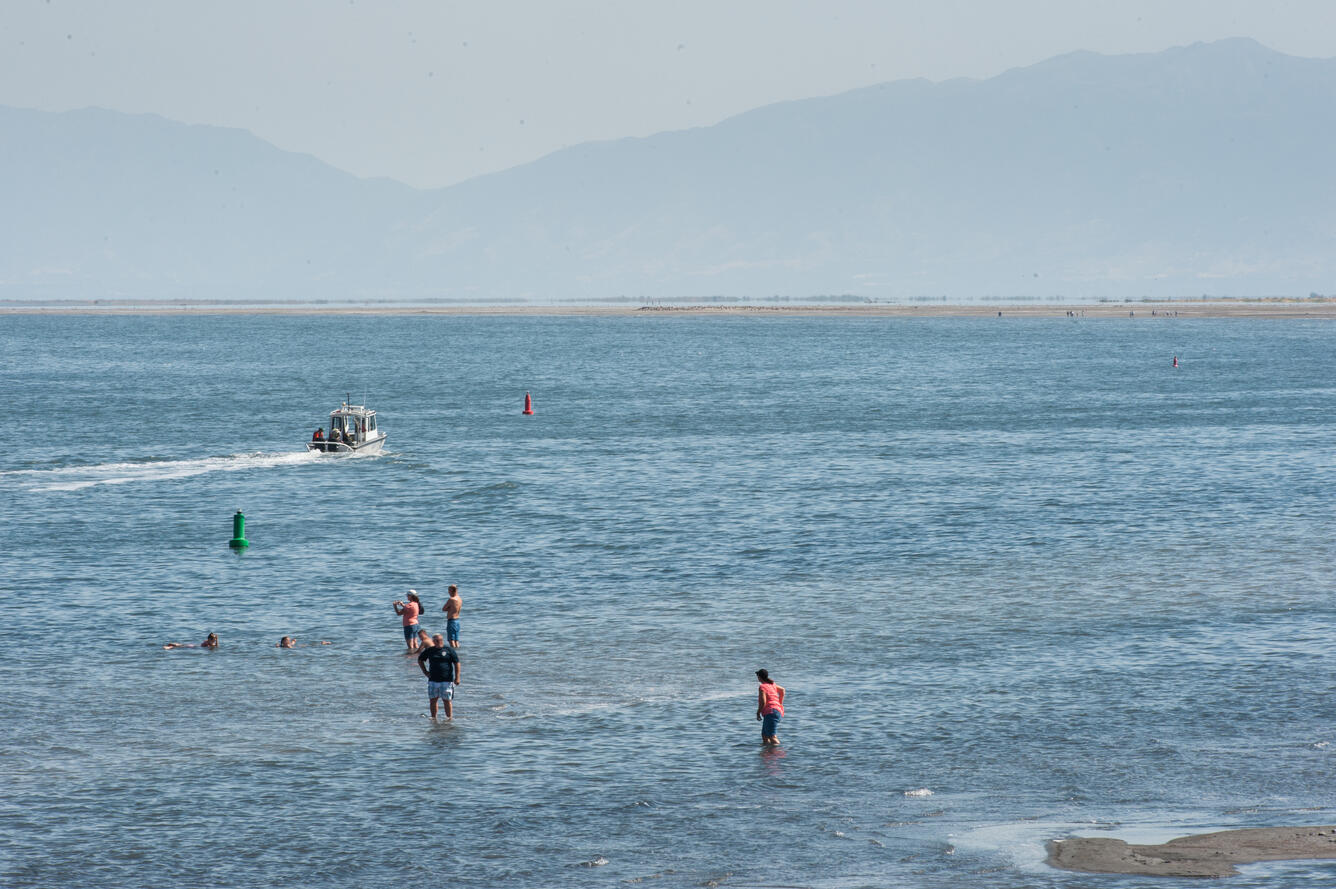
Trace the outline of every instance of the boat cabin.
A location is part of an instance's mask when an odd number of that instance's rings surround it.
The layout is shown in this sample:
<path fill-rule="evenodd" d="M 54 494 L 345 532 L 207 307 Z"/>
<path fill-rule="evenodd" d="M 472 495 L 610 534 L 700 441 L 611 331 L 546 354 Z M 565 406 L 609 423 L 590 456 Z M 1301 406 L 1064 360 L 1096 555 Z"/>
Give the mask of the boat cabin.
<path fill-rule="evenodd" d="M 356 444 L 377 436 L 376 415 L 374 410 L 346 405 L 331 413 L 327 439 L 345 441 Z"/>

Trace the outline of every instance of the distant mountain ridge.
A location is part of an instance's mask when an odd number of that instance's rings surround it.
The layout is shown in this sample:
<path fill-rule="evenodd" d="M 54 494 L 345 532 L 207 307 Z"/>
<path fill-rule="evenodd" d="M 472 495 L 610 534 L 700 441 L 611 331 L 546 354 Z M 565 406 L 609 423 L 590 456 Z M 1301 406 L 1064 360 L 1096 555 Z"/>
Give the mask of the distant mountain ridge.
<path fill-rule="evenodd" d="M 985 80 L 899 81 L 822 98 L 768 105 L 705 128 L 575 146 L 513 169 L 430 192 L 342 173 L 308 156 L 283 152 L 244 132 L 90 109 L 60 114 L 0 108 L 0 186 L 12 199 L 1 217 L 0 298 L 85 297 L 525 300 L 855 294 L 872 298 L 1013 296 L 1124 297 L 1213 294 L 1276 295 L 1336 290 L 1336 60 L 1295 59 L 1241 38 L 1125 57 L 1076 52 Z"/>

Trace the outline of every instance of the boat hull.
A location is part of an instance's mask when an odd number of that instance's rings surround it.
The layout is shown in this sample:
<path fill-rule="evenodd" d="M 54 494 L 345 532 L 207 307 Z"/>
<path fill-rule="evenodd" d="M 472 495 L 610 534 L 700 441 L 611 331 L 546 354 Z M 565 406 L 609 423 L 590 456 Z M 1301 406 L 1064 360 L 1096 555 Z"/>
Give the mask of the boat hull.
<path fill-rule="evenodd" d="M 323 454 L 330 455 L 373 454 L 381 453 L 387 436 L 382 435 L 374 439 L 352 445 L 334 441 L 310 441 L 306 443 L 307 450 Z"/>

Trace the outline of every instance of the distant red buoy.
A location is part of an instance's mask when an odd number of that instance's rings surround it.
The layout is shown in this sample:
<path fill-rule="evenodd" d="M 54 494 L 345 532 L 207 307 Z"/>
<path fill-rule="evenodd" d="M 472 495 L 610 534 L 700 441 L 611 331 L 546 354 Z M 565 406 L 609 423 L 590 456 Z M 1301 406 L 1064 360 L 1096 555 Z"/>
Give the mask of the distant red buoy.
<path fill-rule="evenodd" d="M 1176 368 L 1179 366 L 1178 363 L 1177 358 L 1175 355 L 1173 358 L 1172 367 Z"/>
<path fill-rule="evenodd" d="M 523 415 L 534 415 L 530 394 L 526 392 L 524 404 Z"/>

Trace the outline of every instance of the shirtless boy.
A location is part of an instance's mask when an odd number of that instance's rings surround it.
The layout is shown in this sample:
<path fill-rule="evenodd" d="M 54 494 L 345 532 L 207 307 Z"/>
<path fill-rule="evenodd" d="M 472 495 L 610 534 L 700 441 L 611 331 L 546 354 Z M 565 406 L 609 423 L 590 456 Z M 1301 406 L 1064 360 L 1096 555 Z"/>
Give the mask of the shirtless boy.
<path fill-rule="evenodd" d="M 199 647 L 205 649 L 217 649 L 219 645 L 219 640 L 216 633 L 211 632 L 202 643 L 198 646 L 186 643 L 180 643 L 174 642 L 163 645 L 163 649 L 170 650 Z"/>
<path fill-rule="evenodd" d="M 299 647 L 297 641 L 296 637 L 287 636 L 283 636 L 280 640 L 276 647 L 287 649 L 294 649 Z M 326 640 L 322 640 L 317 643 L 309 643 L 309 645 L 330 645 L 331 643 Z M 301 647 L 307 647 L 305 645 Z"/>
<path fill-rule="evenodd" d="M 459 648 L 459 618 L 462 605 L 462 601 L 456 585 L 452 584 L 448 588 L 449 597 L 443 608 L 447 618 L 447 627 L 446 638 L 452 648 Z"/>

